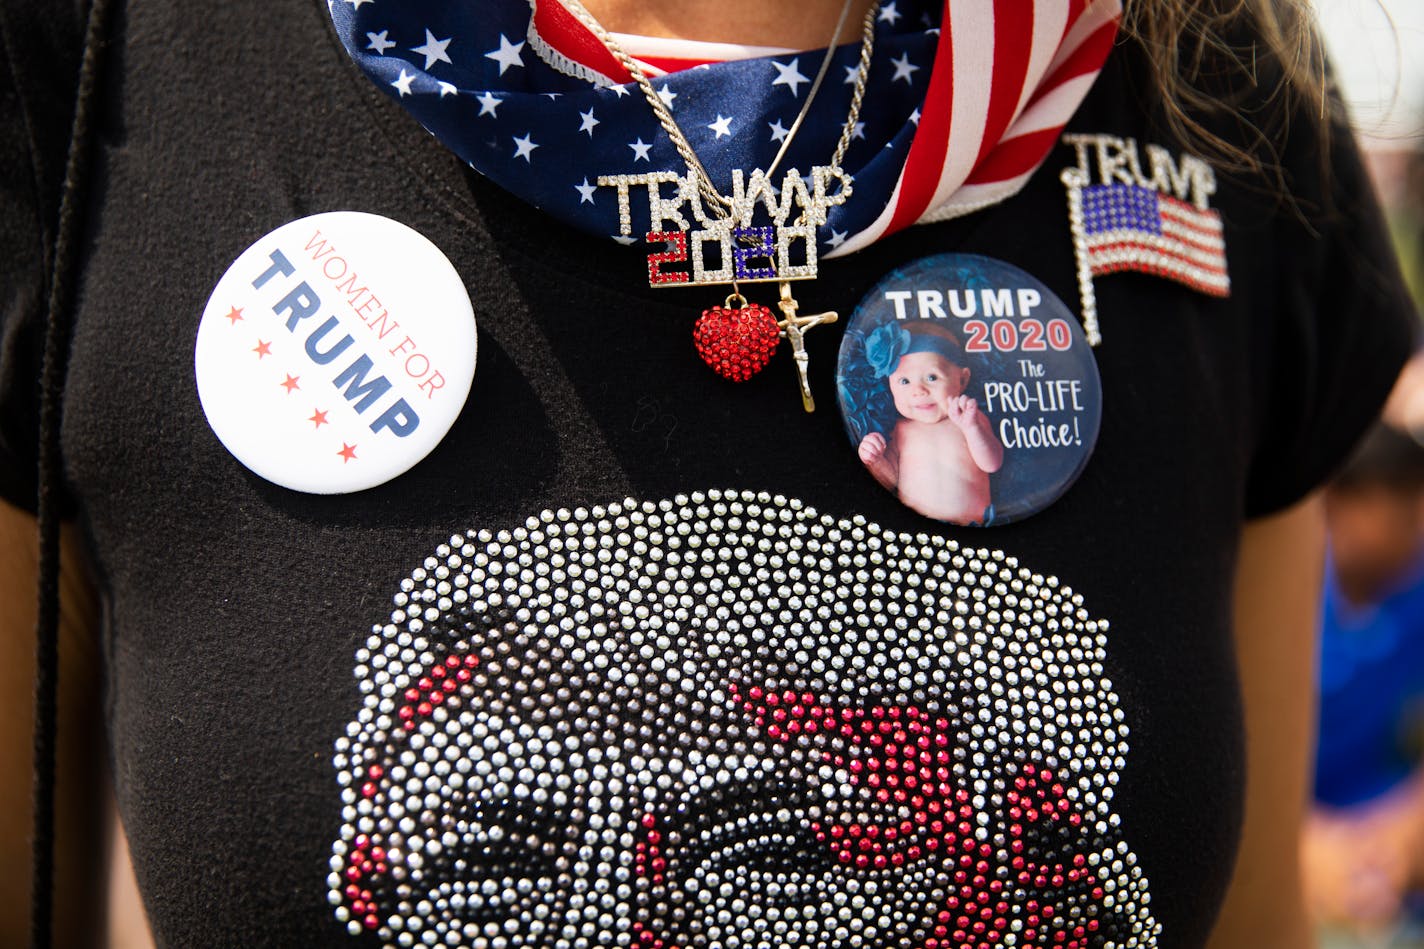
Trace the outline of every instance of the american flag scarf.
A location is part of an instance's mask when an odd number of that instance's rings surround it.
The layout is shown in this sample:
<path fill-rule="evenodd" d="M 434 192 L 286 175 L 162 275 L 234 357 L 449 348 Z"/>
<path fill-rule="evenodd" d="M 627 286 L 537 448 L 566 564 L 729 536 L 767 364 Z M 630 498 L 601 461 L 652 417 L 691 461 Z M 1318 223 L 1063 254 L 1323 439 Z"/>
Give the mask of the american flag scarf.
<path fill-rule="evenodd" d="M 1114 42 L 1121 0 L 894 0 L 880 6 L 865 102 L 842 167 L 854 180 L 853 198 L 832 208 L 815 234 L 820 257 L 849 253 L 912 224 L 949 219 L 996 203 L 1015 194 L 1038 168 L 1097 76 Z M 555 0 L 328 0 L 333 23 L 346 49 L 363 71 L 471 167 L 541 210 L 590 233 L 632 243 L 621 229 L 617 189 L 597 186 L 600 177 L 664 170 L 684 174 L 683 162 L 630 76 L 594 35 Z M 758 50 L 630 39 L 629 44 L 720 191 L 730 194 L 733 169 L 766 168 L 801 108 L 823 52 Z M 825 81 L 780 168 L 806 171 L 829 162 L 846 120 L 859 56 L 858 41 L 839 47 Z"/>

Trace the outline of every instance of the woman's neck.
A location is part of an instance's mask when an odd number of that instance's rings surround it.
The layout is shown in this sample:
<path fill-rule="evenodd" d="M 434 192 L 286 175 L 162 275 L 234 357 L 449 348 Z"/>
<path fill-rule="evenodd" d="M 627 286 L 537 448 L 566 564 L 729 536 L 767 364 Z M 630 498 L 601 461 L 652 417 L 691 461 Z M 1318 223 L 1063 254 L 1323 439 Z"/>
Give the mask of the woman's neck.
<path fill-rule="evenodd" d="M 845 0 L 713 0 L 582 0 L 587 8 L 609 31 L 659 37 L 810 50 L 828 45 Z M 849 0 L 852 10 L 838 42 L 851 42 L 859 36 L 860 25 L 873 0 Z"/>

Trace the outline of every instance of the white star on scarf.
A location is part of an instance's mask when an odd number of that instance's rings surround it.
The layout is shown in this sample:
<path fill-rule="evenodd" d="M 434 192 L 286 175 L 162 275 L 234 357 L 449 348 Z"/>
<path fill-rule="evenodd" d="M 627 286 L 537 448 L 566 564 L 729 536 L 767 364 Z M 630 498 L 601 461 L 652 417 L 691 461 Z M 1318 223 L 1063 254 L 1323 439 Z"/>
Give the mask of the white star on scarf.
<path fill-rule="evenodd" d="M 457 94 L 458 90 L 454 84 L 441 80 L 437 80 L 440 92 L 440 99 L 450 95 Z"/>
<path fill-rule="evenodd" d="M 448 47 L 454 37 L 437 40 L 432 32 L 426 27 L 425 32 L 425 43 L 420 46 L 412 47 L 412 51 L 420 54 L 425 57 L 424 69 L 429 71 L 436 62 L 444 62 L 448 64 L 452 62 L 447 52 Z"/>
<path fill-rule="evenodd" d="M 498 49 L 485 54 L 485 58 L 493 59 L 500 64 L 500 75 L 502 76 L 509 67 L 523 67 L 522 57 L 520 52 L 525 44 L 523 41 L 513 45 L 503 34 L 500 34 L 500 45 Z"/>
<path fill-rule="evenodd" d="M 896 68 L 891 82 L 898 81 L 902 79 L 909 84 L 913 84 L 912 73 L 922 68 L 909 62 L 908 52 L 904 52 L 899 59 L 892 59 L 891 64 Z"/>
<path fill-rule="evenodd" d="M 481 106 L 478 116 L 489 115 L 497 117 L 497 109 L 502 104 L 502 100 L 490 92 L 486 92 L 475 97 Z"/>
<path fill-rule="evenodd" d="M 838 248 L 848 238 L 848 233 L 831 228 L 832 236 L 825 242 L 828 248 Z"/>
<path fill-rule="evenodd" d="M 770 130 L 771 141 L 776 142 L 783 142 L 789 133 L 787 129 L 782 126 L 779 119 L 774 122 L 768 123 Z"/>
<path fill-rule="evenodd" d="M 799 72 L 798 65 L 798 59 L 794 59 L 788 64 L 784 65 L 773 60 L 772 64 L 778 72 L 777 78 L 772 81 L 771 86 L 780 84 L 789 86 L 793 96 L 799 95 L 799 84 L 809 82 L 808 78 Z"/>
<path fill-rule="evenodd" d="M 707 125 L 707 128 L 714 131 L 717 139 L 731 135 L 730 126 L 731 118 L 723 116 L 718 112 L 716 121 Z"/>
<path fill-rule="evenodd" d="M 527 133 L 523 138 L 516 137 L 512 138 L 516 149 L 514 158 L 523 157 L 527 163 L 531 161 L 531 157 L 533 150 L 541 146 L 531 140 L 531 133 Z"/>
<path fill-rule="evenodd" d="M 667 85 L 664 85 L 657 93 L 659 97 L 670 110 L 673 106 L 673 102 L 678 94 L 671 91 Z"/>
<path fill-rule="evenodd" d="M 594 127 L 602 123 L 594 115 L 593 109 L 591 108 L 586 112 L 579 112 L 582 121 L 578 131 L 585 132 L 592 138 Z"/>
<path fill-rule="evenodd" d="M 895 25 L 901 17 L 894 2 L 883 5 L 878 15 L 878 21 L 890 24 Z"/>
<path fill-rule="evenodd" d="M 628 147 L 632 149 L 634 153 L 634 161 L 641 160 L 646 161 L 650 161 L 649 155 L 650 143 L 644 143 L 640 136 L 635 143 L 629 143 Z"/>
<path fill-rule="evenodd" d="M 411 94 L 411 84 L 415 76 L 407 73 L 402 67 L 399 78 L 389 84 L 398 90 L 400 96 L 404 97 Z"/>
<path fill-rule="evenodd" d="M 580 203 L 593 203 L 593 196 L 598 186 L 589 184 L 587 177 L 585 176 L 581 184 L 573 187 L 580 193 Z"/>
<path fill-rule="evenodd" d="M 369 41 L 366 48 L 375 52 L 379 55 L 384 55 L 385 51 L 398 45 L 388 39 L 388 30 L 384 30 L 379 33 L 369 32 L 366 35 Z"/>

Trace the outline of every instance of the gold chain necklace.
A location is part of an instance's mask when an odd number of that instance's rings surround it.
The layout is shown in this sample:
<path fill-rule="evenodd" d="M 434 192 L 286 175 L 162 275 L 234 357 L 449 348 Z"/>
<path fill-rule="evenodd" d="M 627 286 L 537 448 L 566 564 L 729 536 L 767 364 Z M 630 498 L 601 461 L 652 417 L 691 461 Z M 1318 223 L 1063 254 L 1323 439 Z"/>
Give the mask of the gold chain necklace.
<path fill-rule="evenodd" d="M 620 225 L 630 235 L 629 189 L 646 185 L 653 211 L 652 229 L 644 237 L 649 244 L 667 248 L 648 255 L 649 282 L 654 287 L 731 284 L 733 290 L 722 305 L 705 310 L 693 330 L 698 354 L 720 375 L 743 382 L 766 366 L 782 336 L 790 341 L 805 411 L 815 411 L 808 376 L 809 359 L 803 336 L 812 327 L 837 321 L 836 311 L 801 316 L 789 282 L 817 277 L 816 228 L 825 223 L 826 210 L 850 198 L 853 178 L 839 168 L 857 126 L 872 57 L 879 0 L 872 4 L 863 21 L 860 52 L 851 104 L 830 164 L 813 168 L 810 188 L 794 168 L 786 175 L 778 200 L 770 179 L 802 125 L 831 65 L 852 1 L 845 0 L 834 33 L 805 101 L 766 171 L 756 169 L 746 182 L 741 169 L 734 169 L 732 198 L 718 191 L 694 149 L 642 68 L 577 0 L 564 0 L 566 8 L 597 38 L 634 79 L 689 172 L 686 179 L 672 172 L 599 177 L 598 185 L 618 188 Z M 778 282 L 780 321 L 762 304 L 750 303 L 740 293 L 741 282 Z M 677 209 L 683 203 L 692 204 L 695 217 L 707 227 L 691 234 L 692 273 L 663 269 L 687 261 L 690 227 Z M 751 218 L 759 201 L 775 217 L 776 225 L 753 227 Z M 675 182 L 679 185 L 679 202 L 669 202 L 660 195 L 660 185 Z M 721 266 L 708 267 L 705 258 L 705 244 L 716 241 Z M 801 263 L 793 263 L 792 248 L 797 243 L 804 250 Z M 793 221 L 789 213 L 793 203 L 800 205 L 800 214 Z M 678 230 L 661 229 L 668 218 L 678 225 Z"/>

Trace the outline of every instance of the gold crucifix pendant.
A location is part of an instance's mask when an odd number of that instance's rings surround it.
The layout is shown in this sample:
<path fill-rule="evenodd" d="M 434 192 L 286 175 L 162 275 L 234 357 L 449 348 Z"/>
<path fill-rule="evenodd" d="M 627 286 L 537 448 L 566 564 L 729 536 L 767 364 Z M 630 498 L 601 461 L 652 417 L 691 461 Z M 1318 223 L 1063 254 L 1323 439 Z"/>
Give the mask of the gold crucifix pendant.
<path fill-rule="evenodd" d="M 808 375 L 809 357 L 804 344 L 804 333 L 812 327 L 837 322 L 838 314 L 833 311 L 803 316 L 797 314 L 799 304 L 792 296 L 790 284 L 784 281 L 780 283 L 780 298 L 777 305 L 784 317 L 777 325 L 783 335 L 790 341 L 797 370 L 804 408 L 806 412 L 814 412 L 815 404 L 810 389 Z"/>

